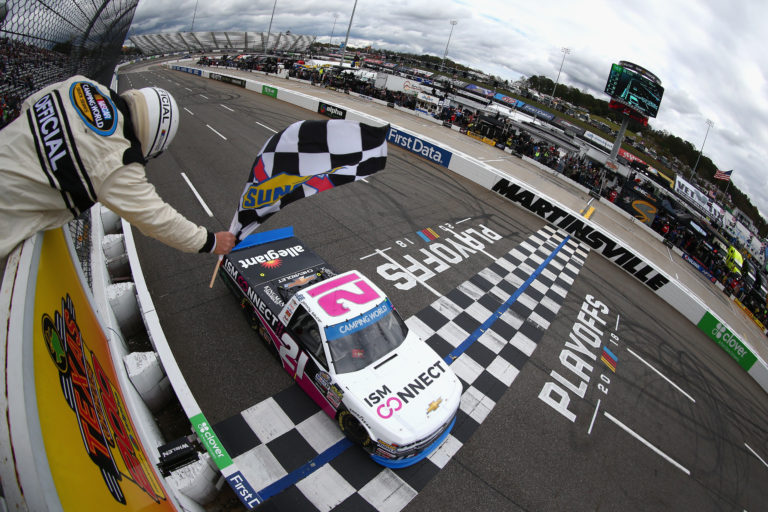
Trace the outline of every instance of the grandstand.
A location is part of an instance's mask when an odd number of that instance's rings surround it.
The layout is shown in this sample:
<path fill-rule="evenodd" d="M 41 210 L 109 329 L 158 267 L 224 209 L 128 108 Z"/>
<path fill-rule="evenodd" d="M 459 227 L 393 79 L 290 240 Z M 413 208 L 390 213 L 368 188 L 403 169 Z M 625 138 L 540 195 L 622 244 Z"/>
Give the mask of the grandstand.
<path fill-rule="evenodd" d="M 210 52 L 274 53 L 293 52 L 306 52 L 315 40 L 315 36 L 299 35 L 290 33 L 244 32 L 226 31 L 222 32 L 204 31 L 197 32 L 183 32 L 148 34 L 130 36 L 129 40 L 147 56 L 172 53 L 187 52 L 191 53 Z"/>

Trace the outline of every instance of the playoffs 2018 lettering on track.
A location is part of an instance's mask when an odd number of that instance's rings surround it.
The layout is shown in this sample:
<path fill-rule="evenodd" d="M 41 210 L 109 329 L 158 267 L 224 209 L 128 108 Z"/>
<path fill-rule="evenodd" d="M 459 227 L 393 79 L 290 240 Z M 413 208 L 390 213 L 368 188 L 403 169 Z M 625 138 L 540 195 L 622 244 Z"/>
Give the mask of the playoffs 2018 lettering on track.
<path fill-rule="evenodd" d="M 415 287 L 419 282 L 424 283 L 435 276 L 469 260 L 473 256 L 480 253 L 490 257 L 484 250 L 488 247 L 502 239 L 501 235 L 481 224 L 477 226 L 460 231 L 451 224 L 446 223 L 437 227 L 443 237 L 438 237 L 435 231 L 430 229 L 424 231 L 432 233 L 431 240 L 426 246 L 419 246 L 418 252 L 414 251 L 397 257 L 388 256 L 389 262 L 378 266 L 377 273 L 384 279 L 394 283 L 395 288 L 402 290 L 409 290 Z M 408 238 L 404 238 L 395 242 L 400 248 L 417 248 L 416 244 Z M 424 239 L 429 239 L 427 235 L 423 235 Z M 379 254 L 385 254 L 380 249 Z"/>
<path fill-rule="evenodd" d="M 572 398 L 584 398 L 596 368 L 600 362 L 604 365 L 599 367 L 600 377 L 597 386 L 602 393 L 607 394 L 610 380 L 605 370 L 615 373 L 616 369 L 617 359 L 613 352 L 604 342 L 609 309 L 603 302 L 588 294 L 576 316 L 576 320 L 559 354 L 560 365 L 549 372 L 549 380 L 544 385 L 538 398 L 570 421 L 575 422 L 577 415 L 571 403 Z M 617 344 L 618 337 L 613 333 L 609 333 L 611 343 Z"/>

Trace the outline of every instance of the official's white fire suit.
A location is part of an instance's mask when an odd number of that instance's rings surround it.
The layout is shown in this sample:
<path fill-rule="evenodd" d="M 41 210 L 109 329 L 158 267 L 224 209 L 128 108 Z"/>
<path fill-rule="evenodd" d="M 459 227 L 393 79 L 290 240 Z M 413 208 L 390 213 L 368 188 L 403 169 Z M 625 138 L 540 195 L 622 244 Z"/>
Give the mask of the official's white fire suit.
<path fill-rule="evenodd" d="M 41 90 L 24 100 L 21 116 L 0 131 L 0 258 L 4 257 L 21 242 L 38 231 L 60 227 L 98 201 L 134 225 L 143 233 L 184 252 L 207 252 L 212 250 L 216 240 L 212 232 L 189 221 L 159 197 L 154 186 L 147 182 L 141 146 L 134 133 L 128 109 L 124 100 L 104 86 L 79 75 Z"/>

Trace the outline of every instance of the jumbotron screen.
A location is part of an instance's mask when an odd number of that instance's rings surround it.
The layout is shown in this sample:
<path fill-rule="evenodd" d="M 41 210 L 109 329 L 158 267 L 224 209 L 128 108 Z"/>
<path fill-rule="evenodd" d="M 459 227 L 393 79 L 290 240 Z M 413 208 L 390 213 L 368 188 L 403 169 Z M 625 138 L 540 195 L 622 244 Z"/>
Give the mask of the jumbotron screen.
<path fill-rule="evenodd" d="M 662 86 L 636 72 L 617 64 L 613 64 L 605 88 L 605 93 L 620 102 L 648 117 L 656 117 L 664 91 Z"/>

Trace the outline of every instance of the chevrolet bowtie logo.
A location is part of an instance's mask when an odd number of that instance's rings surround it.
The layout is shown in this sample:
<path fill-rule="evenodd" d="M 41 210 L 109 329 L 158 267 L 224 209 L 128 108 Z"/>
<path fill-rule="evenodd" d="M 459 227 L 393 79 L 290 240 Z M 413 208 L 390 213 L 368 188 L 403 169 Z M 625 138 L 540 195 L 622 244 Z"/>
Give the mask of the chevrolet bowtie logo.
<path fill-rule="evenodd" d="M 438 409 L 438 408 L 444 399 L 440 398 L 430 403 L 427 410 L 427 414 L 428 414 Z"/>
<path fill-rule="evenodd" d="M 285 285 L 286 290 L 287 289 L 292 288 L 297 286 L 301 286 L 315 279 L 317 276 L 313 275 L 309 275 L 307 276 L 301 277 L 290 283 Z"/>

